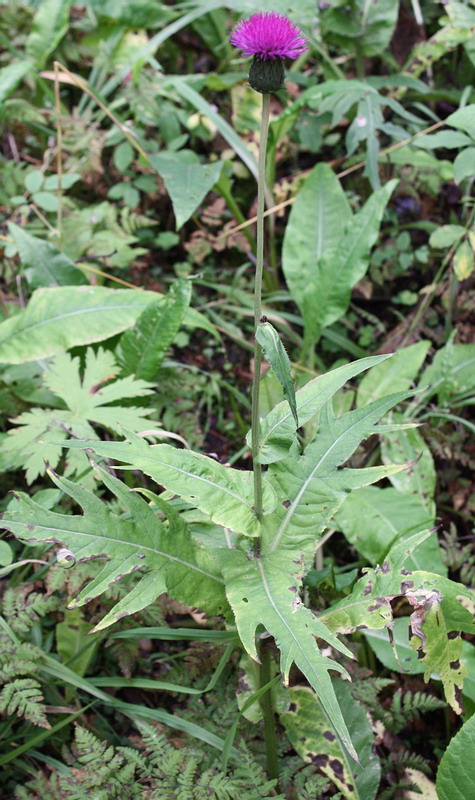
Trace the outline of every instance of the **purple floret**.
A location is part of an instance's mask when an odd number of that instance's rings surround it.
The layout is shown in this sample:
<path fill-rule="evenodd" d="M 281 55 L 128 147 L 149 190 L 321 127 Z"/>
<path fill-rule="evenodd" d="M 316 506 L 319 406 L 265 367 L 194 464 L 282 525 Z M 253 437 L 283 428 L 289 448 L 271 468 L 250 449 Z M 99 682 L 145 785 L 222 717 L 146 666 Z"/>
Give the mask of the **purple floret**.
<path fill-rule="evenodd" d="M 237 26 L 230 38 L 232 44 L 243 51 L 244 56 L 254 56 L 262 60 L 289 59 L 297 59 L 299 55 L 309 49 L 300 29 L 286 17 L 274 12 L 261 12 L 251 16 L 248 20 L 242 20 Z"/>

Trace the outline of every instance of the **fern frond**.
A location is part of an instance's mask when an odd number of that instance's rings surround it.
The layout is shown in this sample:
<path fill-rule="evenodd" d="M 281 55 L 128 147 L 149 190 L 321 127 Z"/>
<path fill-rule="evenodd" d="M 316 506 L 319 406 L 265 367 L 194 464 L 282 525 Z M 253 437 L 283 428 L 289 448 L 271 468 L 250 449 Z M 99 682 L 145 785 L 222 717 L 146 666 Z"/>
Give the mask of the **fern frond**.
<path fill-rule="evenodd" d="M 421 692 L 407 692 L 403 695 L 399 688 L 393 696 L 389 709 L 378 708 L 374 710 L 374 716 L 382 721 L 387 729 L 394 733 L 399 733 L 410 721 L 420 718 L 420 714 L 446 707 L 445 702 L 431 695 Z"/>
<path fill-rule="evenodd" d="M 65 800 L 65 796 L 59 784 L 59 776 L 53 773 L 48 779 L 43 773 L 39 772 L 28 784 L 16 787 L 14 796 L 15 800 L 42 800 L 46 797 L 50 800 Z"/>
<path fill-rule="evenodd" d="M 351 686 L 351 693 L 355 700 L 359 701 L 361 703 L 371 712 L 378 705 L 377 695 L 386 688 L 394 684 L 394 680 L 382 678 L 367 678 L 369 679 L 355 681 Z"/>
<path fill-rule="evenodd" d="M 176 776 L 177 783 L 178 785 L 177 800 L 194 800 L 194 793 L 193 788 L 196 781 L 196 777 L 199 761 L 197 757 L 189 757 L 182 765 L 182 769 Z"/>
<path fill-rule="evenodd" d="M 0 694 L 0 711 L 9 716 L 15 714 L 19 717 L 23 717 L 34 724 L 44 728 L 51 728 L 46 716 L 40 684 L 36 680 L 29 678 L 19 678 L 4 686 Z"/>
<path fill-rule="evenodd" d="M 59 602 L 59 598 L 30 591 L 26 594 L 24 586 L 17 589 L 7 589 L 3 599 L 3 612 L 10 626 L 15 633 L 23 634 L 27 633 L 36 621 L 55 610 Z"/>
<path fill-rule="evenodd" d="M 410 781 L 401 781 L 396 784 L 390 787 L 385 790 L 378 796 L 378 800 L 393 800 L 393 798 L 403 796 L 405 796 L 401 793 L 410 792 L 420 793 L 420 788 L 414 783 Z"/>
<path fill-rule="evenodd" d="M 6 634 L 0 633 L 0 683 L 6 683 L 11 679 L 27 674 L 36 672 L 42 659 L 42 651 L 35 646 L 29 643 L 16 643 Z"/>
<path fill-rule="evenodd" d="M 392 751 L 387 758 L 383 759 L 381 763 L 383 773 L 386 771 L 392 771 L 401 772 L 407 769 L 415 769 L 427 775 L 431 774 L 432 770 L 428 761 L 422 756 L 403 748 L 396 751 Z"/>

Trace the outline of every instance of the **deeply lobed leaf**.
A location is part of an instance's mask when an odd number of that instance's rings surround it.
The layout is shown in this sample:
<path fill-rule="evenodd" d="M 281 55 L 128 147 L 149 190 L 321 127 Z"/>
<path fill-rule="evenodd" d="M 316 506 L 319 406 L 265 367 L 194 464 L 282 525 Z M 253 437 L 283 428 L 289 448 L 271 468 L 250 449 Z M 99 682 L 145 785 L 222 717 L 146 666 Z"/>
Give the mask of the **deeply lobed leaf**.
<path fill-rule="evenodd" d="M 3 526 L 25 542 L 50 542 L 63 545 L 70 549 L 77 563 L 99 558 L 107 559 L 103 569 L 87 585 L 73 601 L 70 607 L 77 607 L 100 595 L 111 585 L 125 576 L 138 570 L 146 572 L 140 581 L 107 617 L 97 627 L 103 628 L 125 615 L 133 613 L 145 607 L 166 590 L 172 590 L 175 598 L 191 605 L 197 605 L 213 613 L 223 611 L 225 603 L 223 582 L 211 555 L 194 543 L 186 525 L 179 530 L 169 530 L 164 526 L 142 498 L 128 490 L 122 482 L 102 470 L 97 471 L 106 485 L 132 514 L 128 520 L 115 514 L 95 495 L 72 481 L 50 474 L 56 485 L 84 509 L 83 516 L 65 515 L 46 510 L 25 495 L 19 495 L 19 510 L 5 513 Z"/>

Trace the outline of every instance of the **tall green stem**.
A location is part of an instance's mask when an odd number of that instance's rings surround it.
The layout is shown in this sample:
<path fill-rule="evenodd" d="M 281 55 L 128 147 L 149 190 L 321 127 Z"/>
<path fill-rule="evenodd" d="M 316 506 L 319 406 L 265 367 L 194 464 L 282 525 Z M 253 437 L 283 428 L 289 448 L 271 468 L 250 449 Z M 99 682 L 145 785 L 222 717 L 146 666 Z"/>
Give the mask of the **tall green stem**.
<path fill-rule="evenodd" d="M 266 767 L 269 778 L 278 780 L 279 776 L 277 749 L 277 737 L 275 723 L 275 717 L 272 694 L 271 688 L 260 697 L 260 704 L 264 720 L 264 733 L 266 749 Z M 272 678 L 272 662 L 270 649 L 267 642 L 263 640 L 260 647 L 259 686 L 265 686 Z"/>
<path fill-rule="evenodd" d="M 265 173 L 267 144 L 269 124 L 270 93 L 263 93 L 261 129 L 259 148 L 258 179 L 257 229 L 256 244 L 256 266 L 254 296 L 254 334 L 260 322 L 262 314 L 262 289 L 264 258 L 264 217 L 266 178 Z M 254 365 L 252 389 L 252 425 L 251 429 L 254 489 L 254 510 L 258 519 L 262 520 L 263 513 L 262 492 L 262 467 L 257 461 L 259 438 L 259 392 L 262 355 L 262 348 L 254 336 Z M 278 779 L 277 739 L 272 694 L 268 690 L 260 700 L 264 721 L 264 732 L 266 751 L 267 771 L 270 779 Z M 269 648 L 264 641 L 260 647 L 259 687 L 265 686 L 271 679 L 271 660 Z M 255 547 L 255 557 L 260 555 L 260 543 L 257 539 Z"/>
<path fill-rule="evenodd" d="M 254 293 L 254 334 L 257 330 L 262 314 L 262 287 L 264 256 L 264 216 L 265 194 L 265 175 L 266 153 L 269 125 L 270 93 L 263 94 L 261 128 L 259 149 L 258 178 L 257 230 L 256 245 L 256 267 Z M 252 389 L 252 402 L 251 427 L 254 490 L 254 510 L 258 519 L 262 518 L 263 509 L 262 504 L 262 467 L 257 461 L 259 438 L 259 390 L 262 355 L 262 348 L 255 338 L 254 343 L 254 367 Z"/>

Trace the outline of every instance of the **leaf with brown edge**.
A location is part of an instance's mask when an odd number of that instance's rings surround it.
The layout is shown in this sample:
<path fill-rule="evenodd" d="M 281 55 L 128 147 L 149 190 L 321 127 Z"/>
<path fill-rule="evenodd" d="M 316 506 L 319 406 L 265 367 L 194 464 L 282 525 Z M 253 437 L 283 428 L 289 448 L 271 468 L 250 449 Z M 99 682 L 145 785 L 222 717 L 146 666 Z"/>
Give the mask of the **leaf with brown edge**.
<path fill-rule="evenodd" d="M 448 629 L 446 620 L 440 604 L 440 597 L 434 591 L 431 597 L 426 597 L 410 618 L 417 614 L 417 626 L 411 625 L 414 635 L 411 639 L 411 645 L 417 649 L 420 661 L 425 667 L 424 678 L 426 683 L 435 672 L 443 684 L 446 700 L 457 714 L 463 714 L 462 692 L 464 680 L 467 674 L 467 669 L 460 661 L 462 654 L 462 640 L 460 632 Z"/>

